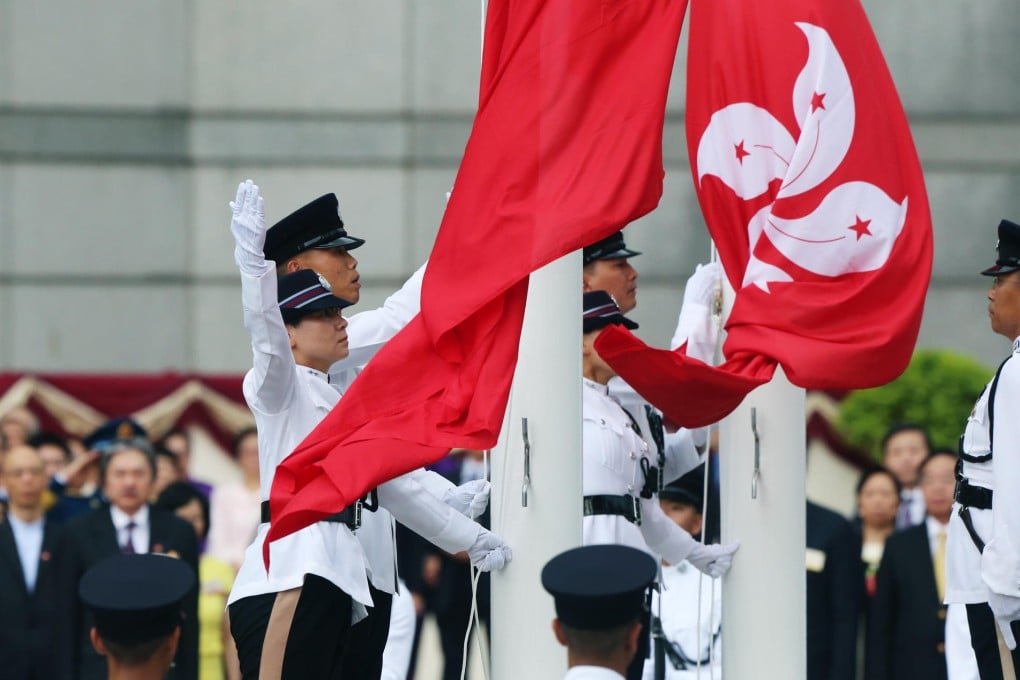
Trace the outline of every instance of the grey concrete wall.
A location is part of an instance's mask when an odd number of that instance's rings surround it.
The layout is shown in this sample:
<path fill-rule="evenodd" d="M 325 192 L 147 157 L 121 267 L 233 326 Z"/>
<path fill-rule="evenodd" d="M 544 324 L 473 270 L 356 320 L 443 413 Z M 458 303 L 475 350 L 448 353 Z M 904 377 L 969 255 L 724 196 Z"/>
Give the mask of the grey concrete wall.
<path fill-rule="evenodd" d="M 271 222 L 322 192 L 337 192 L 351 232 L 370 239 L 357 253 L 366 282 L 362 307 L 377 303 L 423 260 L 429 249 L 469 131 L 477 92 L 479 2 L 428 3 L 411 0 L 335 1 L 105 0 L 0 1 L 0 368 L 19 370 L 90 371 L 243 371 L 251 357 L 241 319 L 226 205 L 239 181 L 250 176 L 262 185 Z M 1020 218 L 1020 93 L 1014 85 L 1020 66 L 1020 6 L 1013 0 L 963 4 L 950 0 L 865 1 L 907 109 L 927 177 L 935 228 L 937 258 L 920 344 L 964 350 L 992 366 L 1006 350 L 1006 342 L 990 334 L 984 314 L 984 282 L 974 273 L 993 259 L 994 227 L 1001 216 Z M 672 331 L 686 273 L 707 257 L 709 244 L 691 186 L 682 126 L 683 56 L 673 82 L 666 138 L 667 185 L 660 208 L 628 229 L 628 241 L 646 253 L 634 261 L 641 273 L 640 304 L 635 313 L 647 341 L 664 345 Z"/>

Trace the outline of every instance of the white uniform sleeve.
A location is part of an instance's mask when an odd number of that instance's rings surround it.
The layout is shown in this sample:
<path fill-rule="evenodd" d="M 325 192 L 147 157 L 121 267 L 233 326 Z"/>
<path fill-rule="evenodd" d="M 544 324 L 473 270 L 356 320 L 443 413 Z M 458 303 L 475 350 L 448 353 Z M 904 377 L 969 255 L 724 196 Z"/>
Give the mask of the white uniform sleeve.
<path fill-rule="evenodd" d="M 682 428 L 673 433 L 664 433 L 665 452 L 664 481 L 668 483 L 679 478 L 699 465 L 704 459 L 699 453 L 692 432 L 708 429 L 703 427 L 693 431 Z"/>
<path fill-rule="evenodd" d="M 401 288 L 389 296 L 379 308 L 358 313 L 350 317 L 348 327 L 349 346 L 350 352 L 349 356 L 333 365 L 329 375 L 362 367 L 373 357 L 384 344 L 402 329 L 419 313 L 422 282 L 427 262 L 414 272 Z"/>
<path fill-rule="evenodd" d="M 640 531 L 650 549 L 656 554 L 671 564 L 678 564 L 684 560 L 697 545 L 697 541 L 663 512 L 656 498 L 648 499 L 640 498 L 641 520 Z"/>
<path fill-rule="evenodd" d="M 421 485 L 427 492 L 438 499 L 442 500 L 447 491 L 456 488 L 456 485 L 441 475 L 435 472 L 420 468 L 407 474 L 415 481 Z"/>
<path fill-rule="evenodd" d="M 676 329 L 670 343 L 670 349 L 675 350 L 687 341 L 686 354 L 710 365 L 714 363 L 715 352 L 718 339 L 718 328 L 708 305 L 694 302 L 688 302 L 683 305 L 679 315 Z"/>
<path fill-rule="evenodd" d="M 457 512 L 430 493 L 408 473 L 387 482 L 377 488 L 379 504 L 390 512 L 396 520 L 446 552 L 455 553 L 467 550 L 475 541 L 482 529 L 480 525 Z"/>
<path fill-rule="evenodd" d="M 281 413 L 292 399 L 296 385 L 295 364 L 286 328 L 279 310 L 277 298 L 277 278 L 271 264 L 267 264 L 264 271 L 257 277 L 241 274 L 244 323 L 251 337 L 253 356 L 253 367 L 244 379 L 244 392 L 251 408 L 269 415 Z"/>
<path fill-rule="evenodd" d="M 994 479 L 993 513 L 993 535 L 981 557 L 982 579 L 994 593 L 1020 598 L 1020 494 L 1016 493 L 1020 486 L 1020 419 L 1014 417 L 1013 410 L 1020 401 L 1020 358 L 1014 356 L 1002 368 L 996 389 L 993 416 L 992 462 Z"/>

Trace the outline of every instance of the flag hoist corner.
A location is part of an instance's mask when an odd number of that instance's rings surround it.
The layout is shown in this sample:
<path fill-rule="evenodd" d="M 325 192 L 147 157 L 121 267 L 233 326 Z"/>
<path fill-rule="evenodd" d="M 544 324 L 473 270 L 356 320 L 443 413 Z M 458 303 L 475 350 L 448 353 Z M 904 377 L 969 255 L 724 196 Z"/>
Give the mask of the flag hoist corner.
<path fill-rule="evenodd" d="M 899 375 L 907 365 L 917 340 L 932 264 L 932 228 L 923 177 L 907 121 L 890 74 L 859 1 L 783 0 L 768 3 L 745 0 L 691 0 L 686 129 L 693 178 L 704 217 L 736 297 L 726 324 L 725 362 L 715 369 L 685 356 L 682 348 L 674 352 L 650 348 L 620 326 L 609 327 L 595 343 L 599 352 L 635 389 L 679 424 L 698 427 L 722 419 L 755 387 L 769 381 L 778 362 L 792 383 L 806 388 L 855 389 L 882 385 Z"/>
<path fill-rule="evenodd" d="M 338 405 L 277 469 L 271 495 L 273 521 L 264 551 L 268 560 L 268 544 L 340 510 L 382 482 L 440 458 L 452 447 L 488 448 L 496 444 L 516 363 L 529 273 L 612 232 L 655 208 L 662 192 L 662 130 L 669 82 L 687 0 L 651 2 L 576 2 L 565 0 L 491 0 L 488 4 L 477 115 L 424 278 L 420 314 L 370 362 Z"/>

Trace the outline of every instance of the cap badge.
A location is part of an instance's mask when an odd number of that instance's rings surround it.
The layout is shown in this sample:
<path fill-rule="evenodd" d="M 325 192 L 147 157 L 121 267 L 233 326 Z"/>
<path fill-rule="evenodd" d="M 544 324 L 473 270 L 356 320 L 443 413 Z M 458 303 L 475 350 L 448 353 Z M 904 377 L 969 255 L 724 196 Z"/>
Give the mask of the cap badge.
<path fill-rule="evenodd" d="M 328 292 L 332 292 L 332 287 L 328 280 L 322 275 L 317 273 L 319 284 Z"/>
<path fill-rule="evenodd" d="M 118 426 L 116 432 L 116 439 L 131 439 L 134 435 L 134 430 L 129 422 L 125 421 Z"/>

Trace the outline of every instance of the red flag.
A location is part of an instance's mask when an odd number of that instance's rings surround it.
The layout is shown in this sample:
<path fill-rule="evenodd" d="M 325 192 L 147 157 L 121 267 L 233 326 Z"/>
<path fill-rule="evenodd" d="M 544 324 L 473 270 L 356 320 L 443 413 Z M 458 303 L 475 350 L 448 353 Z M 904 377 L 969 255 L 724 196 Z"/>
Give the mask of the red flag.
<path fill-rule="evenodd" d="M 497 440 L 515 367 L 529 272 L 612 233 L 656 206 L 662 189 L 662 133 L 666 96 L 686 1 L 611 3 L 560 0 L 496 1 L 488 4 L 478 113 L 424 279 L 420 314 L 373 359 L 335 409 L 277 469 L 271 496 L 273 523 L 268 538 L 273 541 L 340 510 L 385 480 L 437 460 L 452 447 L 490 448 Z"/>
<path fill-rule="evenodd" d="M 743 0 L 693 0 L 691 7 L 686 134 L 699 201 L 728 278 L 737 293 L 728 321 L 724 354 L 729 360 L 715 371 L 682 355 L 649 348 L 621 328 L 612 328 L 599 339 L 597 350 L 633 387 L 678 423 L 693 426 L 714 422 L 736 407 L 750 389 L 770 379 L 777 361 L 794 384 L 809 388 L 852 389 L 882 385 L 903 372 L 915 345 L 931 270 L 932 248 L 931 223 L 921 169 L 901 104 L 861 5 L 855 0 L 784 0 L 766 3 Z"/>

